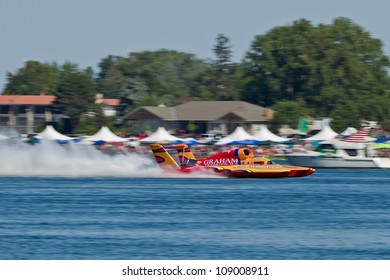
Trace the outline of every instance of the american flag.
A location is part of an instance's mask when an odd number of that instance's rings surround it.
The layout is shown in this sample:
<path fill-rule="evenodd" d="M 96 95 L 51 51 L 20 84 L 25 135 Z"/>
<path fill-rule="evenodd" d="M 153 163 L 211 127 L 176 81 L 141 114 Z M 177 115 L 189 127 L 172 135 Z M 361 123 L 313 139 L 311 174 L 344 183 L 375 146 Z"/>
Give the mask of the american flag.
<path fill-rule="evenodd" d="M 366 135 L 367 137 L 370 129 L 370 127 L 363 127 L 365 128 L 361 128 L 358 132 L 352 134 L 346 138 L 341 141 L 351 142 L 360 143 L 364 143 L 365 141 Z"/>

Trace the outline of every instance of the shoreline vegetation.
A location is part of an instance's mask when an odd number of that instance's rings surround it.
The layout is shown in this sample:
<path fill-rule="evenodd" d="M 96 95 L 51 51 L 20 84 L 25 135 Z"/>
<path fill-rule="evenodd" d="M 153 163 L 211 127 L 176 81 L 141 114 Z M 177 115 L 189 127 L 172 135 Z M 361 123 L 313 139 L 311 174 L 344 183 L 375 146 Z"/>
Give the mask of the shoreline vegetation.
<path fill-rule="evenodd" d="M 80 69 L 78 65 L 70 62 L 61 65 L 36 61 L 27 61 L 24 66 L 13 73 L 8 73 L 3 94 L 34 95 L 43 93 L 57 96 L 52 109 L 68 117 L 69 125 L 58 124 L 58 129 L 64 133 L 86 132 L 109 124 L 119 133 L 141 133 L 122 120 L 124 116 L 132 110 L 141 106 L 173 106 L 191 100 L 240 100 L 272 109 L 276 112 L 269 128 L 275 132 L 284 124 L 296 128 L 301 117 L 319 118 L 328 117 L 332 119 L 332 127 L 339 132 L 347 126 L 358 127 L 362 120 L 377 121 L 385 131 L 390 131 L 390 79 L 387 71 L 390 66 L 389 58 L 383 53 L 381 40 L 371 37 L 370 33 L 349 19 L 340 17 L 328 25 L 323 24 L 315 25 L 305 19 L 297 20 L 290 25 L 275 27 L 264 34 L 255 36 L 253 41 L 241 62 L 235 63 L 231 61 L 233 46 L 226 35 L 218 34 L 213 49 L 216 58 L 210 60 L 199 59 L 195 55 L 166 49 L 133 53 L 129 53 L 127 57 L 109 55 L 100 61 L 98 74 L 92 68 Z M 103 116 L 101 105 L 95 103 L 95 94 L 100 94 L 106 98 L 115 98 L 120 100 L 116 116 L 109 118 Z M 87 113 L 90 117 L 85 121 Z"/>

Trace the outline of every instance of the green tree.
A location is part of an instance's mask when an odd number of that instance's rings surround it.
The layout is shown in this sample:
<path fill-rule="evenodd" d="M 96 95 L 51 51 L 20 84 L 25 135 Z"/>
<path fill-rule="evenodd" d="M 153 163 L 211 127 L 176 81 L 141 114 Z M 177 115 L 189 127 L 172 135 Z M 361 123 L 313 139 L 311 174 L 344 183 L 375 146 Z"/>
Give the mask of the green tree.
<path fill-rule="evenodd" d="M 360 119 L 357 106 L 353 101 L 341 102 L 337 104 L 331 116 L 332 120 L 331 125 L 334 130 L 341 133 L 346 127 L 359 127 L 361 119 Z"/>
<path fill-rule="evenodd" d="M 157 105 L 157 100 L 154 100 L 152 96 L 148 94 L 148 88 L 146 84 L 142 79 L 138 78 L 127 78 L 122 78 L 124 79 L 122 83 L 122 89 L 119 95 L 120 101 L 120 105 L 118 111 L 119 117 L 124 115 L 136 107 L 140 106 Z M 150 99 L 148 102 L 148 98 Z"/>
<path fill-rule="evenodd" d="M 309 54 L 312 52 L 309 40 L 310 34 L 313 28 L 309 21 L 302 20 L 294 23 L 292 27 L 276 27 L 266 34 L 256 36 L 250 50 L 245 57 L 243 64 L 242 90 L 241 98 L 250 102 L 259 104 L 268 107 L 279 101 L 293 101 L 304 96 L 305 86 L 310 71 L 309 64 Z"/>
<path fill-rule="evenodd" d="M 79 123 L 81 116 L 89 111 L 93 107 L 95 102 L 96 86 L 91 69 L 81 70 L 78 69 L 77 65 L 69 63 L 67 63 L 62 66 L 60 74 L 60 82 L 57 89 L 57 97 L 53 105 L 55 111 L 62 113 L 70 120 L 70 128 L 65 131 L 69 133 L 75 131 Z"/>
<path fill-rule="evenodd" d="M 233 100 L 236 98 L 234 84 L 235 86 L 235 65 L 231 62 L 232 52 L 229 38 L 222 34 L 218 34 L 217 38 L 217 42 L 214 46 L 213 50 L 216 58 L 213 62 L 212 69 L 213 85 L 212 89 L 216 96 L 215 98 L 221 100 Z"/>
<path fill-rule="evenodd" d="M 336 18 L 331 25 L 321 24 L 315 27 L 308 21 L 304 19 L 295 22 L 290 26 L 276 27 L 264 35 L 256 36 L 242 64 L 240 91 L 242 100 L 268 107 L 282 101 L 292 101 L 303 100 L 305 106 L 311 108 L 317 117 L 341 114 L 343 103 L 347 106 L 352 101 L 357 104 L 364 104 L 366 100 L 383 99 L 389 98 L 384 94 L 389 87 L 389 78 L 386 70 L 390 65 L 388 57 L 384 55 L 381 49 L 382 44 L 379 40 L 371 38 L 370 34 L 347 18 Z M 356 117 L 365 118 L 372 114 L 360 106 L 356 106 Z M 381 112 L 385 111 L 382 104 Z"/>
<path fill-rule="evenodd" d="M 271 128 L 273 131 L 277 131 L 281 125 L 288 125 L 292 128 L 297 128 L 300 118 L 306 116 L 309 110 L 305 108 L 302 101 L 280 101 L 273 106 L 271 110 L 274 110 L 274 117 L 271 123 Z"/>
<path fill-rule="evenodd" d="M 390 119 L 387 119 L 385 120 L 381 123 L 382 127 L 385 132 L 390 132 Z"/>
<path fill-rule="evenodd" d="M 118 56 L 109 55 L 101 60 L 99 64 L 100 72 L 99 70 L 98 76 L 96 80 L 98 92 L 104 93 L 105 98 L 114 98 L 118 97 L 121 93 L 123 89 L 124 85 L 123 86 L 124 81 L 117 71 L 115 71 L 114 65 L 116 65 L 122 58 Z"/>
<path fill-rule="evenodd" d="M 37 61 L 27 61 L 23 67 L 18 70 L 15 74 L 11 73 L 7 73 L 7 82 L 3 93 L 8 94 L 32 95 L 36 95 L 41 93 L 50 94 L 55 94 L 56 90 L 59 80 L 59 71 L 58 67 L 54 62 L 53 64 L 41 63 Z"/>
<path fill-rule="evenodd" d="M 100 86 L 98 90 L 105 95 L 109 93 L 114 97 L 120 98 L 124 95 L 131 100 L 133 106 L 157 101 L 157 105 L 162 101 L 168 106 L 179 104 L 181 97 L 193 96 L 200 97 L 200 87 L 204 86 L 205 75 L 208 65 L 201 60 L 197 59 L 194 55 L 167 50 L 160 50 L 154 52 L 144 51 L 146 52 L 132 53 L 127 57 L 117 58 L 106 58 L 100 65 L 104 67 L 99 75 Z"/>
<path fill-rule="evenodd" d="M 81 114 L 80 119 L 78 125 L 76 129 L 76 133 L 83 135 L 91 135 L 95 133 L 103 126 L 107 126 L 109 125 L 109 121 L 104 115 L 102 108 L 102 104 L 94 104 L 89 108 L 88 113 Z"/>

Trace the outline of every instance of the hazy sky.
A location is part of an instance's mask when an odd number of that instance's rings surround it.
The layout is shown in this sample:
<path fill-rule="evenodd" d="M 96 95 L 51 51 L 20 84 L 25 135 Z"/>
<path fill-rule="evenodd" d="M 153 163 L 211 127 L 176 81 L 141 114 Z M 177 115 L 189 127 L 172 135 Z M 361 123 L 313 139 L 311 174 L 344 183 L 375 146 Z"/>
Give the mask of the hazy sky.
<path fill-rule="evenodd" d="M 276 26 L 290 25 L 296 20 L 304 18 L 316 25 L 320 23 L 331 24 L 333 19 L 340 16 L 347 17 L 370 33 L 372 37 L 379 39 L 384 43 L 383 49 L 386 55 L 390 55 L 390 1 L 386 0 L 328 0 L 324 1 L 306 0 L 178 0 L 0 0 L 0 92 L 4 86 L 7 72 L 14 72 L 23 66 L 26 60 L 36 60 L 42 62 L 51 62 L 56 61 L 61 64 L 67 61 L 78 64 L 82 68 L 89 66 L 96 67 L 100 60 L 110 54 L 124 56 L 131 52 L 150 50 L 166 49 L 195 54 L 198 58 L 205 59 L 214 57 L 212 49 L 220 32 L 230 38 L 235 61 L 240 61 L 256 35 L 263 34 Z"/>

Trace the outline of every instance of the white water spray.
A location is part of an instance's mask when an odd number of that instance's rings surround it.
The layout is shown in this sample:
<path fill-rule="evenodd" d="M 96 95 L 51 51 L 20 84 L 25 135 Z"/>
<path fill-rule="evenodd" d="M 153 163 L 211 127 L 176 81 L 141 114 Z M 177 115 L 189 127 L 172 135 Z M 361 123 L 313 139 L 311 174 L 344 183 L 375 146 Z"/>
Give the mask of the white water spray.
<path fill-rule="evenodd" d="M 181 178 L 221 178 L 215 174 L 194 172 L 189 174 L 173 173 L 169 173 L 165 172 L 159 168 L 152 154 L 148 156 L 135 153 L 130 153 L 110 155 L 96 149 L 95 146 L 72 143 L 62 146 L 53 141 L 43 141 L 33 145 L 20 141 L 17 131 L 0 128 L 0 176 L 9 176 L 74 177 L 130 177 Z"/>
<path fill-rule="evenodd" d="M 121 154 L 112 156 L 105 154 L 91 146 L 72 144 L 61 146 L 56 143 L 47 141 L 32 145 L 20 142 L 8 143 L 10 141 L 0 141 L 0 176 L 55 176 L 78 177 L 162 177 L 162 172 L 151 158 L 136 154 Z"/>

